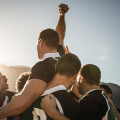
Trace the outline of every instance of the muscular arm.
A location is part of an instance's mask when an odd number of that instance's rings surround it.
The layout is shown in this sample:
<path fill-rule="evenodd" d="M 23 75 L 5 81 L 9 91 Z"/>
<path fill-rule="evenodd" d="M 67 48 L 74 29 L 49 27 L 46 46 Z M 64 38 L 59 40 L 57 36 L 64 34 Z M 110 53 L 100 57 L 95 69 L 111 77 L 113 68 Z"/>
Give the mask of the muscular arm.
<path fill-rule="evenodd" d="M 0 119 L 10 116 L 14 116 L 17 115 L 21 113 L 29 107 L 43 92 L 44 91 L 46 86 L 46 82 L 43 81 L 38 79 L 32 79 L 28 81 L 25 86 L 22 92 L 12 99 L 11 102 L 10 101 L 7 105 L 0 109 Z"/>
<path fill-rule="evenodd" d="M 64 46 L 64 40 L 66 28 L 65 19 L 65 13 L 69 10 L 68 6 L 64 4 L 60 4 L 59 7 L 59 15 L 58 22 L 55 29 L 58 33 L 59 35 L 59 40 L 60 38 L 59 43 L 59 44 Z"/>
<path fill-rule="evenodd" d="M 51 112 L 54 114 L 50 114 L 52 115 L 50 117 L 54 120 L 71 120 L 69 119 L 62 114 L 56 110 Z"/>
<path fill-rule="evenodd" d="M 64 39 L 66 27 L 65 28 L 65 23 L 64 16 L 60 15 L 59 16 L 59 17 L 57 25 L 55 29 L 58 33 L 59 35 L 59 44 L 63 46 L 64 46 Z"/>

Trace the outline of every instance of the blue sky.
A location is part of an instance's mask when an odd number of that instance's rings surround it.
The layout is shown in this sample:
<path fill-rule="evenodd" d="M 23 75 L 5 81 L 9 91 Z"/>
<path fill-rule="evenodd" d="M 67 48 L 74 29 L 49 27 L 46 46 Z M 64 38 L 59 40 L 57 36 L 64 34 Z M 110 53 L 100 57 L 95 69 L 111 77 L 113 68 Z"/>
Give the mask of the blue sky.
<path fill-rule="evenodd" d="M 64 3 L 68 4 L 70 9 L 66 16 L 66 28 L 65 45 L 69 45 L 68 46 L 71 52 L 78 55 L 82 63 L 82 65 L 87 64 L 95 64 L 100 67 L 102 74 L 102 81 L 116 83 L 120 85 L 120 54 L 119 55 L 120 49 L 120 0 L 29 0 L 31 1 L 25 0 L 0 0 L 0 64 L 11 65 L 24 65 L 32 67 L 39 60 L 37 57 L 37 53 L 36 49 L 37 43 L 37 38 L 39 31 L 48 28 L 55 28 L 57 22 L 58 16 L 58 6 L 60 3 Z"/>

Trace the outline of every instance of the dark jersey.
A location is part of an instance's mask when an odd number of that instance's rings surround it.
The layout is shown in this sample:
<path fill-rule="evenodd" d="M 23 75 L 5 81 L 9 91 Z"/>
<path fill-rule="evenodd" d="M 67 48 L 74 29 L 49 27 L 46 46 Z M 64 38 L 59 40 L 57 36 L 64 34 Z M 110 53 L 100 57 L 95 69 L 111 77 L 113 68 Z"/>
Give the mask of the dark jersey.
<path fill-rule="evenodd" d="M 60 86 L 62 85 L 55 87 L 48 90 L 44 92 L 42 96 L 36 101 L 35 101 L 33 105 L 23 113 L 23 120 L 53 120 L 48 116 L 47 116 L 43 110 L 41 108 L 40 103 L 43 97 L 48 94 L 52 93 L 55 97 L 56 99 L 57 107 L 58 111 L 65 115 L 67 117 L 71 120 L 78 120 L 77 115 L 78 117 L 78 111 L 79 105 L 78 105 L 79 103 L 75 101 L 73 97 L 64 89 L 64 86 Z M 63 89 L 60 88 L 62 87 Z"/>
<path fill-rule="evenodd" d="M 94 90 L 90 92 L 81 98 L 83 99 L 80 100 L 79 109 L 79 110 L 80 115 L 79 113 L 79 119 L 82 120 L 106 120 L 108 119 L 108 115 L 109 107 L 108 102 L 103 93 L 101 90 Z"/>
<path fill-rule="evenodd" d="M 57 50 L 58 53 L 59 51 L 60 56 L 64 55 L 65 53 L 64 49 L 62 45 L 58 45 Z"/>
<path fill-rule="evenodd" d="M 1 107 L 5 105 L 11 100 L 12 96 L 14 96 L 14 92 L 9 91 L 5 91 L 5 93 L 2 93 L 0 90 L 0 107 Z"/>
<path fill-rule="evenodd" d="M 44 60 L 37 63 L 32 67 L 31 74 L 29 78 L 29 80 L 32 79 L 39 79 L 44 81 L 48 83 L 51 79 L 52 80 L 53 77 L 55 73 L 55 65 L 57 61 L 60 57 L 59 55 L 59 57 L 55 57 L 55 59 L 51 57 L 47 58 Z M 65 52 L 62 45 L 58 45 L 57 51 L 58 51 L 61 56 L 64 54 L 65 54 Z"/>
<path fill-rule="evenodd" d="M 52 58 L 48 58 L 43 61 L 41 61 L 35 64 L 32 69 L 31 71 L 31 75 L 30 75 L 29 79 L 39 79 L 45 81 L 47 83 L 51 80 L 52 80 L 53 77 L 55 73 L 55 65 L 57 61 L 56 59 L 55 61 L 55 59 L 51 57 Z"/>
<path fill-rule="evenodd" d="M 0 107 L 2 107 L 4 103 L 5 99 L 5 95 L 0 91 Z"/>
<path fill-rule="evenodd" d="M 16 92 L 9 91 L 5 91 L 5 96 L 8 96 L 9 100 L 10 101 L 14 95 L 15 93 Z"/>
<path fill-rule="evenodd" d="M 5 93 L 0 92 L 0 107 L 2 107 L 6 105 L 7 103 L 8 105 L 8 101 L 9 103 L 12 97 L 13 95 L 14 97 L 14 92 L 10 91 L 5 91 Z M 5 120 L 12 120 L 12 117 L 7 117 L 9 118 L 5 118 Z"/>
<path fill-rule="evenodd" d="M 108 101 L 109 106 L 110 108 L 108 112 L 108 120 L 116 120 L 116 117 L 114 112 L 112 108 L 112 104 Z M 106 99 L 108 100 L 108 99 L 107 95 L 103 93 Z"/>
<path fill-rule="evenodd" d="M 79 97 L 72 91 L 69 92 L 69 93 L 75 100 L 79 101 Z"/>

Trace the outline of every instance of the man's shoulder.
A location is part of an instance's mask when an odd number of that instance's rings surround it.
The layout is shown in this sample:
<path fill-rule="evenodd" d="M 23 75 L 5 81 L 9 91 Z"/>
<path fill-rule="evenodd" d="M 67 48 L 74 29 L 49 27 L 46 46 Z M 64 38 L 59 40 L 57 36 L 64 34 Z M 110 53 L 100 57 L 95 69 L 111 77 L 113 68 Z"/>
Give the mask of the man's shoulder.
<path fill-rule="evenodd" d="M 82 119 L 92 119 L 97 120 L 95 119 L 100 119 L 105 116 L 106 112 L 108 111 L 109 107 L 107 103 L 107 101 L 103 94 L 102 95 L 102 91 L 100 90 L 96 90 L 94 91 L 93 91 L 89 93 L 84 96 L 83 97 L 80 101 L 79 108 L 79 110 L 82 115 L 79 117 Z M 86 117 L 86 113 L 88 113 L 87 115 Z M 99 113 L 99 117 L 98 115 Z"/>
<path fill-rule="evenodd" d="M 72 97 L 67 90 L 61 90 L 53 92 L 54 95 L 57 96 L 62 96 L 60 95 L 67 97 Z"/>
<path fill-rule="evenodd" d="M 76 106 L 77 107 L 79 103 L 70 95 L 70 93 L 65 90 L 60 90 L 52 93 L 59 101 L 63 107 L 63 108 L 67 108 L 66 107 L 69 109 L 72 108 L 70 109 L 74 108 L 72 109 L 76 108 L 77 110 Z M 69 107 L 67 107 L 68 105 Z"/>
<path fill-rule="evenodd" d="M 82 97 L 81 101 L 80 102 L 80 106 L 82 107 L 86 107 L 93 108 L 93 107 L 97 109 L 98 108 L 104 109 L 107 110 L 108 108 L 107 100 L 104 96 L 101 90 L 97 90 L 93 91 Z"/>
<path fill-rule="evenodd" d="M 43 61 L 40 61 L 35 64 L 31 70 L 31 73 L 29 79 L 38 79 L 42 80 L 46 82 L 50 82 L 48 81 L 52 80 L 53 77 L 55 73 L 55 68 L 56 60 L 52 58 L 48 58 Z"/>
<path fill-rule="evenodd" d="M 80 99 L 84 101 L 87 102 L 85 101 L 91 102 L 100 101 L 98 102 L 105 101 L 106 101 L 104 96 L 101 90 L 97 90 L 93 91 L 89 93 L 82 97 L 84 98 Z"/>
<path fill-rule="evenodd" d="M 57 98 L 59 104 L 58 105 L 57 103 L 58 107 L 60 110 L 59 105 L 60 104 L 64 114 L 66 116 L 70 119 L 77 119 L 79 112 L 79 103 L 69 94 L 71 93 L 69 93 L 65 90 L 61 90 L 57 91 L 53 93 L 52 94 Z"/>
<path fill-rule="evenodd" d="M 56 62 L 56 60 L 51 57 L 52 58 L 48 58 L 42 61 L 37 62 L 32 68 L 32 69 L 36 68 L 43 67 L 50 65 L 54 65 Z"/>

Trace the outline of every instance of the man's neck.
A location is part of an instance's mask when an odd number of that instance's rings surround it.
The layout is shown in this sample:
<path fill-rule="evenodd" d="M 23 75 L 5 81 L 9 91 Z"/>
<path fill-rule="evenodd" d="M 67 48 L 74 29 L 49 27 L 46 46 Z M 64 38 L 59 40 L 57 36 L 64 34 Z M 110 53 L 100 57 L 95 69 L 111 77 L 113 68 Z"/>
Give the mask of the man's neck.
<path fill-rule="evenodd" d="M 56 74 L 52 81 L 47 84 L 46 90 L 47 90 L 59 85 L 64 85 L 67 90 L 69 87 L 68 82 L 67 84 L 67 79 L 69 79 L 65 76 L 62 76 L 58 74 Z"/>
<path fill-rule="evenodd" d="M 57 51 L 58 50 L 54 49 L 45 48 L 44 50 L 44 54 L 51 53 L 56 53 Z"/>
<path fill-rule="evenodd" d="M 84 92 L 85 94 L 90 91 L 94 89 L 98 89 L 99 91 L 99 86 L 95 85 L 90 85 L 86 84 L 84 88 Z"/>

